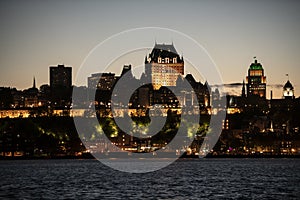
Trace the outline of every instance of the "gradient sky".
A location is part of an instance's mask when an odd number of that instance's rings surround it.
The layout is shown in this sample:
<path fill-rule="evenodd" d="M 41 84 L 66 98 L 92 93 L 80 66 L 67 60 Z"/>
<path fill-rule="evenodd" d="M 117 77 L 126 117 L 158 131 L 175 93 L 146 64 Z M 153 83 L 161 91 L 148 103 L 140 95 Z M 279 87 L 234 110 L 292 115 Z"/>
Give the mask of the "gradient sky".
<path fill-rule="evenodd" d="M 218 67 L 225 83 L 231 83 L 242 82 L 246 75 L 249 65 L 253 60 L 253 56 L 257 56 L 258 61 L 262 63 L 267 77 L 268 92 L 272 87 L 277 98 L 281 97 L 281 88 L 276 87 L 285 83 L 288 78 L 284 75 L 289 73 L 289 78 L 295 88 L 296 96 L 300 96 L 300 67 L 300 1 L 260 0 L 252 1 L 134 1 L 17 1 L 0 1 L 0 86 L 8 86 L 23 89 L 31 87 L 34 75 L 38 86 L 49 83 L 49 65 L 63 64 L 73 67 L 73 78 L 87 54 L 99 43 L 112 35 L 128 29 L 153 26 L 173 29 L 185 33 L 194 39 L 206 49 Z M 162 41 L 158 38 L 148 38 L 153 44 L 155 39 L 159 42 L 170 43 L 172 38 L 168 41 Z"/>

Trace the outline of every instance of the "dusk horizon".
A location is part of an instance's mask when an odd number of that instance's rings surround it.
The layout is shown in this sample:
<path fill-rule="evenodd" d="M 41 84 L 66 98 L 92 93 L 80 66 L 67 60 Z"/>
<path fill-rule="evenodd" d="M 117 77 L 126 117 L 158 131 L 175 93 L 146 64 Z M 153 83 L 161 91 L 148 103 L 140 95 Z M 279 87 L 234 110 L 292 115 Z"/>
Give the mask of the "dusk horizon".
<path fill-rule="evenodd" d="M 299 38 L 300 28 L 298 20 L 300 16 L 297 10 L 300 4 L 296 1 L 283 2 L 279 1 L 267 1 L 237 2 L 233 1 L 197 2 L 184 3 L 179 1 L 173 3 L 163 2 L 160 7 L 169 7 L 168 18 L 164 19 L 165 13 L 158 10 L 156 15 L 148 17 L 142 13 L 146 7 L 144 2 L 131 1 L 126 3 L 121 1 L 109 2 L 94 2 L 84 3 L 79 1 L 49 2 L 43 2 L 29 1 L 16 4 L 12 1 L 3 1 L 1 5 L 1 18 L 0 22 L 2 29 L 0 36 L 1 50 L 0 68 L 1 66 L 0 86 L 15 87 L 22 90 L 31 87 L 33 75 L 36 78 L 38 85 L 49 83 L 47 67 L 62 64 L 73 67 L 73 79 L 89 52 L 97 45 L 114 34 L 135 28 L 146 27 L 159 27 L 168 28 L 179 31 L 193 38 L 206 49 L 216 64 L 226 85 L 235 82 L 241 83 L 245 77 L 249 66 L 253 61 L 254 55 L 262 63 L 267 75 L 267 82 L 268 86 L 284 85 L 287 80 L 286 74 L 289 74 L 289 79 L 295 87 L 295 95 L 299 96 L 298 88 L 300 83 L 296 76 L 299 72 L 299 57 L 296 53 L 300 51 L 300 42 Z M 149 47 L 153 46 L 155 40 L 160 43 L 171 43 L 173 38 L 166 35 L 155 35 L 146 42 Z M 273 96 L 277 98 L 282 97 L 282 90 L 275 90 Z M 135 63 L 143 63 L 143 56 L 138 60 L 129 61 L 134 68 Z M 155 10 L 156 2 L 147 7 Z M 171 12 L 180 8 L 179 14 Z M 269 97 L 271 87 L 267 87 Z M 118 66 L 115 73 L 123 67 Z M 191 22 L 185 24 L 183 19 Z M 136 14 L 142 18 L 135 18 Z M 21 75 L 16 77 L 15 72 Z M 180 55 L 186 53 L 179 51 Z M 106 16 L 110 16 L 108 21 Z"/>
<path fill-rule="evenodd" d="M 295 87 L 295 96 L 298 97 L 298 92 L 297 88 L 294 83 L 294 81 L 289 78 L 290 74 L 285 74 L 285 82 L 281 83 L 277 83 L 271 84 L 267 83 L 267 98 L 270 98 L 270 93 L 272 90 L 273 94 L 273 98 L 282 98 L 283 96 L 283 87 L 286 82 L 286 81 L 290 80 Z M 221 85 L 211 85 L 212 88 L 223 87 L 224 89 L 226 94 L 230 95 L 234 95 L 238 96 L 242 94 L 242 89 L 243 81 L 245 81 L 246 75 L 245 75 L 240 82 L 230 82 L 224 83 Z M 25 90 L 31 88 L 33 85 L 34 80 L 36 84 L 37 89 L 44 85 L 49 85 L 49 80 L 48 78 L 47 82 L 40 83 L 39 78 L 39 76 L 33 75 L 34 76 L 28 78 L 31 78 L 31 82 L 29 86 L 26 86 L 19 88 L 13 85 L 1 85 L 1 87 L 4 87 L 15 88 L 18 90 Z M 130 61 L 123 64 L 123 65 L 119 66 L 119 70 L 113 71 L 104 71 L 106 72 L 99 71 L 95 73 L 110 73 L 121 74 L 121 70 L 124 64 L 125 65 L 131 65 Z M 74 67 L 64 63 L 58 63 L 55 65 L 51 65 L 47 66 L 45 73 L 49 76 L 49 69 L 47 69 L 51 66 L 63 65 L 71 67 L 74 69 Z M 73 84 L 73 86 L 80 87 L 84 86 L 85 88 L 88 85 L 87 80 L 88 77 L 86 77 L 86 83 L 83 83 L 80 85 Z M 196 77 L 196 80 L 199 81 L 204 84 L 207 80 L 202 78 Z M 72 80 L 74 80 L 74 74 L 72 74 Z M 140 76 L 134 76 L 139 80 Z M 186 72 L 185 75 L 189 74 L 189 72 Z M 248 68 L 244 71 L 247 72 Z M 133 68 L 136 66 L 132 66 Z"/>

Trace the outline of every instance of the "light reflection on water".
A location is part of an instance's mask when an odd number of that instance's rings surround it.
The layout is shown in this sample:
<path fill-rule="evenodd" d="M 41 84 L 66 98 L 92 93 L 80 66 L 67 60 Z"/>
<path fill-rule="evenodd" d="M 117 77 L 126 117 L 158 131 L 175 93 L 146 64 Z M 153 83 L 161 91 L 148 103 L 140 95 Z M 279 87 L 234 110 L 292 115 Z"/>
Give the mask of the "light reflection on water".
<path fill-rule="evenodd" d="M 227 198 L 238 199 L 300 199 L 300 159 L 212 159 L 186 160 L 182 159 L 167 167 L 155 172 L 140 174 L 133 174 L 116 171 L 107 167 L 95 160 L 30 160 L 0 161 L 0 198 L 7 199 L 125 199 L 197 199 L 201 198 L 206 199 L 223 199 Z M 131 161 L 132 165 L 141 164 L 147 165 L 138 161 Z M 120 164 L 125 161 L 120 160 Z"/>

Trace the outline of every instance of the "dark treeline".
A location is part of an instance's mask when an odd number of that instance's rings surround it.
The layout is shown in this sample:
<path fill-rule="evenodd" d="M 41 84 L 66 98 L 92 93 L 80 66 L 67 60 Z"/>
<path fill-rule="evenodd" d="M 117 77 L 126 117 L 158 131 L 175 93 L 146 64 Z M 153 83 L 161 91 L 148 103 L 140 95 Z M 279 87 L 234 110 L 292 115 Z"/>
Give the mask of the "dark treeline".
<path fill-rule="evenodd" d="M 81 152 L 84 148 L 78 135 L 72 118 L 70 117 L 39 117 L 35 118 L 20 118 L 10 119 L 8 118 L 0 119 L 0 155 L 5 155 L 9 154 L 12 156 L 14 156 L 16 152 L 22 152 L 24 157 L 41 156 L 46 156 L 48 157 L 60 155 L 75 155 L 76 152 Z"/>

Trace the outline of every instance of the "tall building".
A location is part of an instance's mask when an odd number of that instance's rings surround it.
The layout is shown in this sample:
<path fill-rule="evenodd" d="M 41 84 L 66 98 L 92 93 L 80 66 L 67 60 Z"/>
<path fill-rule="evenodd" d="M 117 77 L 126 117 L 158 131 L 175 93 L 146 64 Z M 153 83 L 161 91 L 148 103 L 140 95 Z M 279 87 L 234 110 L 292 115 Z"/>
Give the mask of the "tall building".
<path fill-rule="evenodd" d="M 152 82 L 154 89 L 157 90 L 162 86 L 176 86 L 176 81 L 178 77 L 184 75 L 184 62 L 183 58 L 179 56 L 173 44 L 173 43 L 169 45 L 165 44 L 156 44 L 156 43 L 150 54 L 145 59 L 145 70 L 146 76 L 150 78 Z"/>
<path fill-rule="evenodd" d="M 66 88 L 71 88 L 72 82 L 72 68 L 70 67 L 66 67 L 63 65 L 58 65 L 57 67 L 51 66 L 50 67 L 50 87 L 53 88 L 63 87 Z"/>
<path fill-rule="evenodd" d="M 50 81 L 51 101 L 54 107 L 55 106 L 59 106 L 57 107 L 65 106 L 69 106 L 71 101 L 72 87 L 72 68 L 70 67 L 66 67 L 63 65 L 58 65 L 57 67 L 51 66 L 50 67 Z"/>
<path fill-rule="evenodd" d="M 266 96 L 266 76 L 264 76 L 264 70 L 260 62 L 259 64 L 256 59 L 255 59 L 254 63 L 251 64 L 249 69 L 248 71 L 248 75 L 246 79 L 247 83 L 247 97 L 256 96 L 262 97 L 265 98 Z"/>

